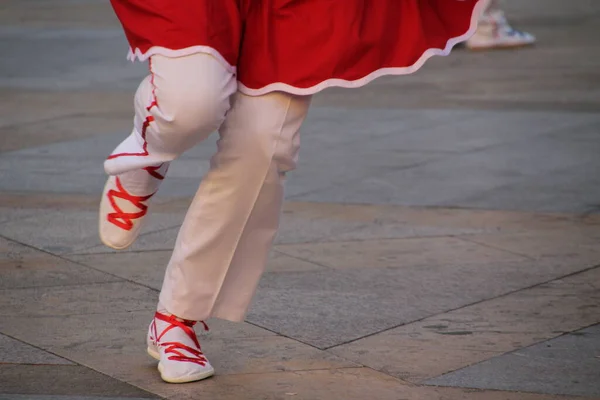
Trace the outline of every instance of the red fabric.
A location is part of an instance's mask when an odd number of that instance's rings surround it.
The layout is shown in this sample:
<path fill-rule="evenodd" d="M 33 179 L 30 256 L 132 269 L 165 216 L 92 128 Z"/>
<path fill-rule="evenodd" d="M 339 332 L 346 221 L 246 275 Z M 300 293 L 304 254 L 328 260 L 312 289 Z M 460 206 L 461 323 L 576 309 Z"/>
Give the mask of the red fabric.
<path fill-rule="evenodd" d="M 463 35 L 470 29 L 474 8 L 479 0 L 175 0 L 111 0 L 117 15 L 121 21 L 132 49 L 145 53 L 153 46 L 176 50 L 197 46 L 205 46 L 215 49 L 232 66 L 237 66 L 239 82 L 251 89 L 259 89 L 277 81 L 299 88 L 308 88 L 330 79 L 358 80 L 379 69 L 409 67 L 416 63 L 429 48 L 444 49 L 449 39 Z"/>

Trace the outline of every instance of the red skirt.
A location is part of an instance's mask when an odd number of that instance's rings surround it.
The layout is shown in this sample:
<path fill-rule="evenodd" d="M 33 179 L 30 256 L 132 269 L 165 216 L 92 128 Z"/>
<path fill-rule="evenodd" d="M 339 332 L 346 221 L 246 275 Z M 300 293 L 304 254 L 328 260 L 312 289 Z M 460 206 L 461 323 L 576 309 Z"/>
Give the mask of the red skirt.
<path fill-rule="evenodd" d="M 123 26 L 131 49 L 129 58 L 143 60 L 155 54 L 177 57 L 200 52 L 213 55 L 231 71 L 237 74 L 240 91 L 250 95 L 258 95 L 273 91 L 282 91 L 303 95 L 315 93 L 327 87 L 359 87 L 382 75 L 412 73 L 421 67 L 428 58 L 434 55 L 447 55 L 455 44 L 465 40 L 474 32 L 478 16 L 483 10 L 485 0 L 110 0 Z"/>

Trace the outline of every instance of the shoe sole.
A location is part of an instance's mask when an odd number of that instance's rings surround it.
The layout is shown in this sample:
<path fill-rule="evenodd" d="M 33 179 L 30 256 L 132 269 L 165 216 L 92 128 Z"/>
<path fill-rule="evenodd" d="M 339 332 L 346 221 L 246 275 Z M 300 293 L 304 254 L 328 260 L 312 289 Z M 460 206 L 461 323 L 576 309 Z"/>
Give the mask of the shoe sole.
<path fill-rule="evenodd" d="M 147 347 L 147 353 L 153 358 L 159 362 L 158 366 L 158 370 L 163 380 L 168 383 L 186 383 L 198 381 L 208 378 L 214 375 L 214 368 L 211 367 L 211 369 L 195 375 L 187 376 L 184 378 L 174 379 L 165 377 L 163 373 L 163 367 L 160 361 L 160 356 L 158 352 L 154 349 L 150 347 Z"/>

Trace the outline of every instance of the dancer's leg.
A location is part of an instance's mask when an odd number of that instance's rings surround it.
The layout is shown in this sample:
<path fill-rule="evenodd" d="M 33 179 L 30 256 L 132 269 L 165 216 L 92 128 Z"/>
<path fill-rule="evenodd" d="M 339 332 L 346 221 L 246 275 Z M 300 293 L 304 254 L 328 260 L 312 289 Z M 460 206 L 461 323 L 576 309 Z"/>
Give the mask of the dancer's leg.
<path fill-rule="evenodd" d="M 105 170 L 110 175 L 102 199 L 100 214 L 100 235 L 104 243 L 111 247 L 119 249 L 127 247 L 135 240 L 146 212 L 147 200 L 157 189 L 171 161 L 218 129 L 222 123 L 230 105 L 229 99 L 236 89 L 235 77 L 224 68 L 222 64 L 210 55 L 200 53 L 174 59 L 155 54 L 150 61 L 150 74 L 140 85 L 135 96 L 135 115 L 133 132 L 112 153 L 105 162 Z"/>
<path fill-rule="evenodd" d="M 161 304 L 171 313 L 190 320 L 203 320 L 212 316 L 235 321 L 242 320 L 254 293 L 278 226 L 283 194 L 284 173 L 295 168 L 299 142 L 298 131 L 308 111 L 310 98 L 291 95 L 277 92 L 258 97 L 237 94 L 226 120 L 220 131 L 217 153 L 211 161 L 211 169 L 204 179 L 191 205 L 177 239 L 173 255 L 168 266 L 160 298 Z"/>

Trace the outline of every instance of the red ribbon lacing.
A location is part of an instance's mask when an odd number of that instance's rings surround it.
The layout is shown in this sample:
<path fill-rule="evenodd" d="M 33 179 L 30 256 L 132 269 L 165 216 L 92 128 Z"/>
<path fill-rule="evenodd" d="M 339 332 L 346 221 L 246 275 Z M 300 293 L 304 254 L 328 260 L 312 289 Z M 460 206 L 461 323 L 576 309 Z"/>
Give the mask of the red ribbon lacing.
<path fill-rule="evenodd" d="M 127 192 L 123 187 L 118 177 L 116 177 L 116 182 L 117 190 L 113 189 L 109 190 L 107 194 L 111 205 L 115 212 L 109 213 L 107 217 L 108 221 L 121 228 L 128 231 L 133 228 L 133 220 L 140 218 L 146 215 L 148 207 L 144 202 L 146 201 L 154 195 L 154 193 L 146 196 L 135 196 Z M 130 202 L 141 211 L 131 213 L 125 212 L 117 205 L 116 198 L 124 199 Z"/>
<path fill-rule="evenodd" d="M 205 367 L 207 360 L 201 350 L 199 342 L 193 329 L 193 326 L 198 322 L 187 320 L 181 320 L 172 315 L 168 316 L 157 312 L 155 314 L 155 318 L 169 323 L 169 326 L 162 331 L 159 336 L 155 333 L 157 344 L 165 349 L 165 354 L 173 354 L 168 357 L 169 360 L 175 360 L 177 361 L 192 362 Z M 161 342 L 160 339 L 169 331 L 175 328 L 181 328 L 192 341 L 193 341 L 197 348 L 193 348 L 180 342 Z M 207 325 L 204 321 L 200 321 L 203 325 L 204 328 L 207 332 L 209 329 Z M 179 350 L 184 350 L 190 354 L 188 355 Z M 154 328 L 156 330 L 156 323 Z"/>

